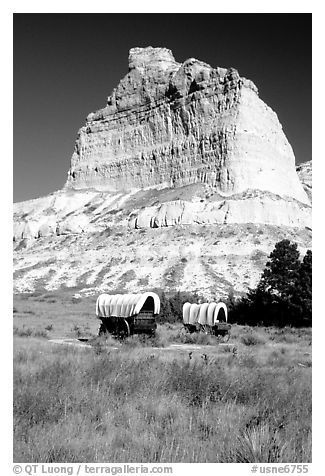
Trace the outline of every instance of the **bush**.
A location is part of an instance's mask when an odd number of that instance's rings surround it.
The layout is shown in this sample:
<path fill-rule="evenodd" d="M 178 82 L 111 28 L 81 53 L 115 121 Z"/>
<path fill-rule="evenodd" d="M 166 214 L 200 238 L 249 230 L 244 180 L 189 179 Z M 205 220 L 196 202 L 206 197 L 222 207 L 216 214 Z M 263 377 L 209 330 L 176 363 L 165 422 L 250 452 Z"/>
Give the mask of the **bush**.
<path fill-rule="evenodd" d="M 13 328 L 13 333 L 15 336 L 22 337 L 41 337 L 45 338 L 48 337 L 46 330 L 36 329 L 26 328 L 24 325 L 23 328 L 20 329 L 16 327 Z"/>
<path fill-rule="evenodd" d="M 144 347 L 165 347 L 166 343 L 166 342 L 162 336 L 157 332 L 155 336 L 148 335 L 144 334 L 138 334 L 132 335 L 122 341 L 122 345 L 125 346 L 132 348 L 137 347 L 143 348 Z"/>
<path fill-rule="evenodd" d="M 218 339 L 216 336 L 198 332 L 193 332 L 195 333 L 189 333 L 181 334 L 179 337 L 178 341 L 184 344 L 206 345 L 210 345 L 215 346 L 218 344 Z"/>
<path fill-rule="evenodd" d="M 163 291 L 161 292 L 157 291 L 159 295 L 161 304 L 160 309 L 160 313 L 157 322 L 159 323 L 170 322 L 168 323 L 182 322 L 183 314 L 183 306 L 185 302 L 197 302 L 202 298 L 196 293 L 178 292 L 168 297 Z"/>
<path fill-rule="evenodd" d="M 250 333 L 242 336 L 241 336 L 240 340 L 244 345 L 249 346 L 261 344 L 263 344 L 266 342 L 257 335 L 252 333 Z"/>
<path fill-rule="evenodd" d="M 34 331 L 30 328 L 28 328 L 22 327 L 24 328 L 20 329 L 16 327 L 14 327 L 13 330 L 13 334 L 20 337 L 28 337 L 32 336 L 33 332 Z"/>

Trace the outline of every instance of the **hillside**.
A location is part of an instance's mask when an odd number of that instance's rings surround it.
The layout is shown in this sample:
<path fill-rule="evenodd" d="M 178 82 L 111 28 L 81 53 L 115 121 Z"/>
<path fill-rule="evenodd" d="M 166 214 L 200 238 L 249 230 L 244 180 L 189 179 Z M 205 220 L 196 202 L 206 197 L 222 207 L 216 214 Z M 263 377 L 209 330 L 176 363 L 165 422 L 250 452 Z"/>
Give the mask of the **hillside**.
<path fill-rule="evenodd" d="M 256 284 L 267 257 L 277 241 L 286 238 L 296 241 L 302 254 L 311 246 L 311 162 L 299 165 L 296 172 L 294 154 L 276 114 L 260 99 L 257 87 L 234 69 L 215 68 L 192 57 L 181 64 L 176 62 L 170 50 L 150 47 L 130 49 L 129 71 L 109 96 L 105 107 L 89 115 L 78 133 L 65 186 L 60 190 L 47 196 L 14 205 L 14 292 L 32 291 L 39 288 L 54 289 L 67 286 L 76 292 L 96 293 L 102 290 L 132 292 L 148 289 L 181 290 L 196 290 L 208 297 L 218 298 L 232 290 L 239 295 Z"/>

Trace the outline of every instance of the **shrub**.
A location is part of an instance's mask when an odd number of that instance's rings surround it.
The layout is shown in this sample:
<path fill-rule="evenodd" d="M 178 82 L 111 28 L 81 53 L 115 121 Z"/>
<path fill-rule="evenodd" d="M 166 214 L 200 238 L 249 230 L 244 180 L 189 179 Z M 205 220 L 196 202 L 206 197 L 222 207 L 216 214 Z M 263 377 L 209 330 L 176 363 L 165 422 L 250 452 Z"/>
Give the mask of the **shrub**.
<path fill-rule="evenodd" d="M 279 431 L 272 429 L 267 423 L 251 429 L 244 430 L 238 437 L 238 444 L 236 450 L 236 458 L 237 462 L 246 463 L 252 463 L 262 461 L 265 463 L 270 463 L 279 461 L 283 461 L 283 455 L 286 448 L 286 442 Z"/>
<path fill-rule="evenodd" d="M 72 332 L 77 336 L 75 337 L 81 337 L 82 333 L 81 328 L 76 324 L 75 323 L 72 329 L 71 328 Z"/>
<path fill-rule="evenodd" d="M 178 322 L 182 322 L 183 316 L 183 304 L 186 302 L 197 302 L 200 300 L 200 296 L 196 293 L 178 292 L 167 297 L 167 296 L 163 291 L 161 292 L 157 291 L 159 295 L 161 303 L 160 313 L 158 318 L 158 322 L 162 323 L 167 322 L 173 323 Z"/>
<path fill-rule="evenodd" d="M 180 342 L 186 344 L 206 345 L 210 345 L 214 346 L 218 344 L 218 339 L 216 336 L 198 332 L 193 332 L 195 333 L 181 333 L 178 340 Z"/>
<path fill-rule="evenodd" d="M 265 342 L 263 339 L 256 334 L 251 333 L 247 333 L 249 334 L 242 335 L 240 339 L 240 340 L 243 344 L 247 346 L 251 346 L 255 345 L 264 344 Z"/>
<path fill-rule="evenodd" d="M 24 327 L 20 329 L 16 327 L 14 327 L 13 332 L 14 335 L 20 337 L 46 337 L 48 336 L 46 331 L 44 330 L 38 329 L 34 330 L 28 327 L 28 328 Z"/>
<path fill-rule="evenodd" d="M 34 331 L 30 328 L 28 328 L 22 327 L 24 328 L 20 329 L 16 327 L 14 327 L 13 330 L 13 334 L 20 337 L 27 337 L 32 336 L 33 332 Z"/>
<path fill-rule="evenodd" d="M 165 347 L 166 343 L 166 340 L 162 337 L 158 331 L 154 336 L 152 336 L 144 334 L 136 334 L 131 336 L 127 338 L 122 341 L 122 346 L 125 346 L 133 348 L 134 347 Z"/>
<path fill-rule="evenodd" d="M 33 331 L 32 335 L 35 337 L 39 337 L 46 338 L 48 337 L 48 335 L 46 331 L 47 330 L 37 330 Z"/>

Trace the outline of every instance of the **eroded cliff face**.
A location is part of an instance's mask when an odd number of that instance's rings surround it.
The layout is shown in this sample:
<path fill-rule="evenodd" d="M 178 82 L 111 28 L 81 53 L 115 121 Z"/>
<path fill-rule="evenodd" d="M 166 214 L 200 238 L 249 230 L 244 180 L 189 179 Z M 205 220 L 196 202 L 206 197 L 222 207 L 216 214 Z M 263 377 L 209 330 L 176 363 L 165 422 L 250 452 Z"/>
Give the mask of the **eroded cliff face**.
<path fill-rule="evenodd" d="M 257 88 L 252 82 L 241 77 L 235 69 L 214 68 L 191 57 L 182 64 L 176 62 L 170 50 L 150 47 L 130 49 L 129 58 L 129 72 L 121 81 L 108 99 L 106 107 L 88 116 L 86 124 L 79 131 L 68 175 L 67 188 L 81 189 L 94 188 L 101 191 L 122 192 L 153 187 L 178 187 L 195 183 L 205 183 L 224 196 L 230 196 L 250 189 L 270 192 L 283 197 L 291 197 L 303 203 L 310 203 L 296 175 L 294 155 L 276 115 L 258 96 Z"/>
<path fill-rule="evenodd" d="M 296 168 L 299 179 L 302 184 L 305 191 L 311 203 L 312 201 L 312 160 L 299 164 Z"/>
<path fill-rule="evenodd" d="M 306 193 L 311 197 L 311 163 L 301 164 L 295 171 L 294 156 L 275 113 L 259 99 L 256 86 L 233 69 L 213 68 L 207 64 L 192 58 L 181 64 L 176 62 L 169 49 L 151 48 L 132 48 L 129 57 L 129 71 L 112 93 L 103 109 L 88 115 L 86 125 L 79 130 L 65 188 L 50 195 L 14 205 L 15 292 L 31 291 L 41 287 L 49 289 L 70 286 L 92 293 L 107 291 L 135 292 L 158 288 L 166 290 L 196 290 L 211 300 L 227 294 L 230 288 L 241 294 L 255 285 L 275 243 L 284 237 L 297 242 L 302 253 L 311 247 L 311 206 Z"/>

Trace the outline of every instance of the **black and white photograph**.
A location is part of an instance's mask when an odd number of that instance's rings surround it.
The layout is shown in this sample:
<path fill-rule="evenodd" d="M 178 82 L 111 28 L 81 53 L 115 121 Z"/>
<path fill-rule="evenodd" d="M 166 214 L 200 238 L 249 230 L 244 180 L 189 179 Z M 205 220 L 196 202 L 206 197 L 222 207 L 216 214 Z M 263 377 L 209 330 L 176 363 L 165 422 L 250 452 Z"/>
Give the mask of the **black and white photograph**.
<path fill-rule="evenodd" d="M 173 473 L 174 463 L 249 463 L 244 474 L 270 472 L 273 467 L 288 468 L 288 473 L 308 473 L 312 452 L 312 13 L 26 13 L 13 12 L 13 462 L 26 474 L 26 464 L 46 464 L 54 472 L 68 464 L 120 465 L 121 474 L 141 472 Z"/>

